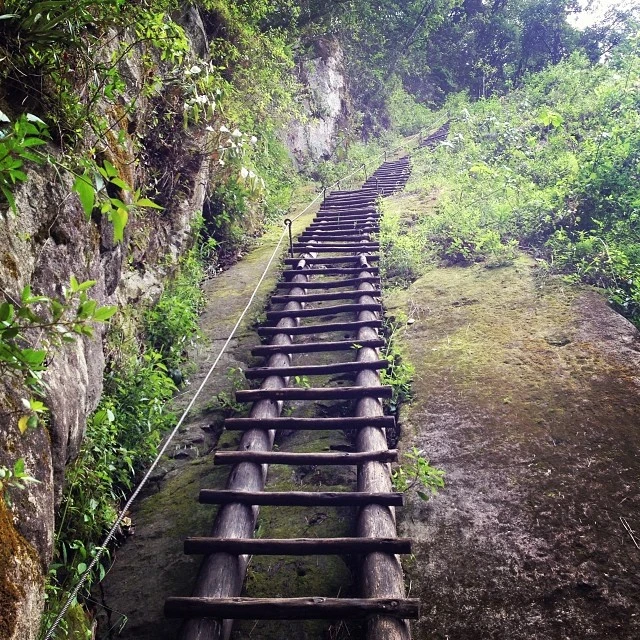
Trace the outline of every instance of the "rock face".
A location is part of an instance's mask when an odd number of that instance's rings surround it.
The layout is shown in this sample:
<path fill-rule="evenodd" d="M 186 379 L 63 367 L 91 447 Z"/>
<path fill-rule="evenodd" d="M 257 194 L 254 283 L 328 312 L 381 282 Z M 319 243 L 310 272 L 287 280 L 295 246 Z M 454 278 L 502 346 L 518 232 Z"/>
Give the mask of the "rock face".
<path fill-rule="evenodd" d="M 87 220 L 77 197 L 72 191 L 72 176 L 49 165 L 30 171 L 28 181 L 14 192 L 18 214 L 0 214 L 0 289 L 8 301 L 17 301 L 24 286 L 30 283 L 34 293 L 61 298 L 73 275 L 80 281 L 95 280 L 88 294 L 101 305 L 125 305 L 159 297 L 164 279 L 178 258 L 192 244 L 192 217 L 201 210 L 212 167 L 202 154 L 190 154 L 194 144 L 203 145 L 202 135 L 191 131 L 180 146 L 181 156 L 167 154 L 167 158 L 139 157 L 146 152 L 133 137 L 150 141 L 155 131 L 146 126 L 153 99 L 139 99 L 134 110 L 125 113 L 119 104 L 104 106 L 104 114 L 112 122 L 115 144 L 107 144 L 101 153 L 117 167 L 123 179 L 135 188 L 147 184 L 150 169 L 181 174 L 178 196 L 166 201 L 164 211 L 137 212 L 128 223 L 123 244 L 114 243 L 112 224 L 105 218 Z M 53 554 L 54 511 L 61 498 L 65 465 L 77 455 L 84 434 L 88 415 L 95 410 L 101 395 L 105 361 L 102 342 L 104 329 L 96 328 L 94 337 L 79 337 L 74 343 L 50 350 L 46 375 L 47 426 L 30 429 L 22 436 L 16 423 L 24 412 L 21 402 L 25 392 L 5 378 L 0 386 L 0 466 L 11 467 L 17 459 L 24 458 L 26 471 L 39 481 L 21 490 L 11 490 L 11 512 L 0 498 L 0 639 L 26 640 L 36 637 L 43 604 L 44 577 Z M 144 72 L 142 57 L 135 55 L 122 63 L 121 74 L 128 84 L 125 95 L 139 93 L 137 82 Z M 196 49 L 207 49 L 196 23 L 192 30 L 198 37 Z M 51 145 L 48 152 L 59 157 L 59 150 Z"/>
<path fill-rule="evenodd" d="M 299 78 L 306 91 L 306 96 L 303 102 L 303 110 L 309 117 L 303 122 L 296 121 L 291 124 L 286 139 L 286 144 L 298 164 L 303 165 L 307 163 L 329 158 L 335 147 L 340 129 L 345 127 L 349 115 L 348 100 L 348 90 L 343 61 L 343 51 L 335 40 L 321 39 L 314 43 L 314 57 L 303 59 L 299 62 Z"/>

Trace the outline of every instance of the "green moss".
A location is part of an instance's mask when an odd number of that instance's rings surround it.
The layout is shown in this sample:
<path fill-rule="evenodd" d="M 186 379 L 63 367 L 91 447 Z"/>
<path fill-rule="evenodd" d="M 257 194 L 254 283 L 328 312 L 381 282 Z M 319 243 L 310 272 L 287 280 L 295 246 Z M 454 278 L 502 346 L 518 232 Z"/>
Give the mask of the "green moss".
<path fill-rule="evenodd" d="M 12 637 L 15 631 L 18 618 L 18 608 L 25 595 L 23 584 L 42 585 L 43 578 L 39 571 L 40 564 L 36 552 L 14 527 L 12 515 L 3 499 L 0 495 L 0 637 L 5 638 Z"/>

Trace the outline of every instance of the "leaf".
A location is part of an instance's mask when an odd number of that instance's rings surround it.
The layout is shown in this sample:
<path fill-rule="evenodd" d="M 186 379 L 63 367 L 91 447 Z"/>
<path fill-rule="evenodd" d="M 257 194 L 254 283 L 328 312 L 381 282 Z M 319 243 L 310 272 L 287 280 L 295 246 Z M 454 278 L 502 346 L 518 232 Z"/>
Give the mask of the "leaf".
<path fill-rule="evenodd" d="M 96 280 L 87 280 L 78 285 L 77 291 L 80 292 L 86 291 L 91 288 L 96 284 Z"/>
<path fill-rule="evenodd" d="M 15 477 L 20 477 L 24 475 L 25 471 L 25 462 L 23 458 L 18 458 L 14 464 L 13 471 Z"/>
<path fill-rule="evenodd" d="M 8 202 L 13 213 L 17 215 L 17 209 L 15 199 L 12 194 L 10 190 L 6 187 L 0 185 L 0 189 Z"/>
<path fill-rule="evenodd" d="M 27 121 L 32 122 L 38 123 L 44 125 L 46 125 L 46 123 L 38 117 L 30 113 L 27 113 L 26 116 Z"/>
<path fill-rule="evenodd" d="M 130 191 L 131 187 L 123 180 L 117 177 L 115 177 L 110 179 L 111 184 L 115 185 L 116 186 L 125 191 Z"/>
<path fill-rule="evenodd" d="M 21 351 L 21 359 L 28 364 L 33 367 L 38 367 L 42 365 L 46 357 L 46 351 L 42 350 L 36 350 L 27 348 Z"/>
<path fill-rule="evenodd" d="M 94 314 L 93 319 L 99 322 L 104 322 L 110 318 L 117 312 L 118 308 L 117 306 L 105 306 L 97 309 Z"/>
<path fill-rule="evenodd" d="M 103 175 L 109 179 L 118 178 L 119 176 L 118 172 L 114 165 L 107 160 L 105 160 L 103 164 L 105 172 Z"/>
<path fill-rule="evenodd" d="M 142 198 L 134 202 L 135 206 L 142 207 L 152 208 L 161 210 L 165 208 L 155 203 L 151 200 L 147 198 Z"/>
<path fill-rule="evenodd" d="M 73 189 L 78 195 L 82 206 L 84 210 L 86 219 L 89 220 L 95 204 L 95 197 L 96 193 L 88 173 L 86 173 L 81 176 L 78 176 L 74 182 Z"/>
<path fill-rule="evenodd" d="M 112 211 L 111 218 L 114 228 L 114 242 L 123 242 L 124 230 L 128 220 L 128 213 L 126 209 L 121 208 L 117 208 Z"/>
<path fill-rule="evenodd" d="M 78 574 L 82 574 L 83 573 L 87 570 L 87 566 L 86 563 L 82 562 L 77 565 L 77 570 Z"/>
<path fill-rule="evenodd" d="M 70 280 L 70 286 L 73 293 L 77 293 L 79 290 L 79 285 L 78 281 L 74 275 L 71 275 Z"/>
<path fill-rule="evenodd" d="M 13 308 L 11 304 L 7 302 L 5 302 L 0 305 L 0 322 L 9 322 L 13 314 Z"/>
<path fill-rule="evenodd" d="M 420 491 L 417 491 L 417 495 L 424 501 L 428 501 L 430 498 L 430 496 L 424 492 Z"/>
<path fill-rule="evenodd" d="M 22 434 L 23 434 L 27 431 L 28 427 L 28 421 L 30 417 L 30 416 L 26 415 L 21 417 L 18 421 L 18 427 L 21 433 Z"/>
<path fill-rule="evenodd" d="M 28 428 L 36 428 L 38 425 L 38 417 L 34 415 L 33 415 L 28 418 L 27 425 Z"/>

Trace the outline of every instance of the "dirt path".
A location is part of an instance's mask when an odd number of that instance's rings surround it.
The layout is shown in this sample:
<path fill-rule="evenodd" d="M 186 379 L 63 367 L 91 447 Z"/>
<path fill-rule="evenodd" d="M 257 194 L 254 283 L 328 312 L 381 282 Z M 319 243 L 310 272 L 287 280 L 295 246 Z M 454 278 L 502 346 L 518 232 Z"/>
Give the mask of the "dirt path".
<path fill-rule="evenodd" d="M 539 279 L 535 263 L 524 256 L 513 266 L 490 270 L 481 267 L 434 269 L 406 290 L 386 296 L 390 314 L 406 312 L 415 322 L 408 327 L 404 339 L 409 358 L 416 367 L 415 402 L 403 412 L 403 447 L 419 446 L 435 465 L 447 470 L 447 488 L 427 504 L 414 498 L 400 514 L 400 532 L 417 540 L 415 559 L 406 569 L 412 595 L 423 601 L 423 616 L 413 629 L 415 640 L 475 640 L 487 638 L 517 640 L 637 639 L 640 635 L 640 551 L 624 527 L 625 522 L 640 535 L 640 393 L 640 341 L 637 329 L 611 310 L 599 293 L 566 286 L 558 279 Z"/>

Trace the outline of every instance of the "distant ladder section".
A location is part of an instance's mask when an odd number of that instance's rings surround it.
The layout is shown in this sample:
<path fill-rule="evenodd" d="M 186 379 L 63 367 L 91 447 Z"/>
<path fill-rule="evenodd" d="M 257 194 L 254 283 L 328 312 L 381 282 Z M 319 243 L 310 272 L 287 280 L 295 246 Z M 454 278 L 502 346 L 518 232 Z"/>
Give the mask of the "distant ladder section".
<path fill-rule="evenodd" d="M 397 538 L 394 508 L 403 504 L 403 494 L 393 491 L 389 463 L 397 461 L 397 451 L 388 449 L 386 430 L 395 427 L 395 418 L 384 415 L 382 399 L 389 397 L 392 389 L 381 384 L 379 372 L 388 365 L 377 350 L 385 344 L 378 332 L 381 326 L 380 282 L 378 266 L 379 198 L 403 188 L 411 172 L 408 157 L 382 164 L 358 190 L 332 192 L 327 195 L 311 225 L 298 237 L 293 247 L 300 257 L 286 258 L 282 278 L 272 299 L 266 322 L 257 332 L 270 342 L 254 349 L 252 354 L 265 357 L 265 365 L 247 370 L 246 378 L 263 380 L 259 389 L 236 392 L 237 401 L 252 403 L 248 418 L 227 418 L 225 428 L 242 432 L 239 450 L 216 453 L 215 464 L 232 465 L 226 490 L 201 490 L 200 503 L 220 505 L 210 536 L 186 539 L 184 553 L 204 555 L 192 597 L 168 597 L 164 610 L 168 617 L 184 619 L 181 640 L 228 640 L 234 619 L 269 620 L 295 619 L 367 620 L 367 640 L 410 640 L 409 620 L 419 617 L 419 600 L 406 598 L 399 554 L 411 553 L 411 540 Z M 360 558 L 360 598 L 240 598 L 248 562 L 251 554 L 280 555 L 344 554 Z M 351 505 L 358 508 L 356 538 L 253 539 L 260 505 L 277 505 L 282 508 L 295 505 Z M 357 490 L 345 492 L 266 491 L 268 464 L 356 465 Z M 277 430 L 348 430 L 355 433 L 354 452 L 298 453 L 272 450 Z M 323 399 L 349 399 L 354 407 L 353 416 L 334 418 L 301 418 L 281 416 L 284 400 L 314 401 Z M 289 386 L 295 377 L 334 374 L 353 375 L 353 385 L 302 388 Z M 295 354 L 335 352 L 335 363 L 318 365 L 295 364 Z M 322 335 L 334 331 L 349 331 L 354 338 L 337 341 L 324 341 Z M 301 337 L 311 341 L 294 342 Z"/>
<path fill-rule="evenodd" d="M 450 126 L 450 122 L 448 121 L 443 125 L 436 131 L 432 133 L 425 138 L 420 142 L 420 147 L 432 148 L 436 146 L 440 143 L 444 141 L 448 137 Z"/>

